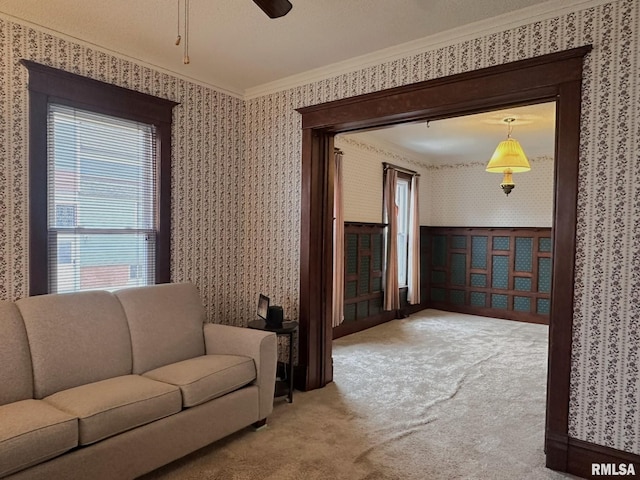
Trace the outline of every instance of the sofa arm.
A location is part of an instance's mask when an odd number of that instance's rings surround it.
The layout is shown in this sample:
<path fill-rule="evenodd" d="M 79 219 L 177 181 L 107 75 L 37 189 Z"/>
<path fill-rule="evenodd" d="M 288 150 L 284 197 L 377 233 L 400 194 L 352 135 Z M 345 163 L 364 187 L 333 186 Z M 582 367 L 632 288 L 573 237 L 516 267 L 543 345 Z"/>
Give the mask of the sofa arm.
<path fill-rule="evenodd" d="M 276 374 L 277 358 L 277 341 L 275 333 L 244 328 L 210 323 L 205 323 L 204 328 L 204 334 L 206 354 L 215 354 L 244 355 L 254 359 L 257 377 L 254 383 L 259 389 L 259 420 L 265 419 L 273 410 L 273 404 Z"/>

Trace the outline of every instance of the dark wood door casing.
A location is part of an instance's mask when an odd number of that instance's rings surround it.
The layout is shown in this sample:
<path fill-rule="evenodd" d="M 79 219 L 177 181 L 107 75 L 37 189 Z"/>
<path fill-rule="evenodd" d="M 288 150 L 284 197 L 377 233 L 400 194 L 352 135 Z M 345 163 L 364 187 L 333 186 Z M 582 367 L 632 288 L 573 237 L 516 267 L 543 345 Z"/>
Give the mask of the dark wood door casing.
<path fill-rule="evenodd" d="M 556 144 L 555 148 L 553 257 L 548 369 L 546 443 L 547 467 L 567 471 L 569 397 L 573 308 L 573 290 L 576 228 L 582 70 L 583 58 L 591 49 L 591 45 L 418 83 L 298 109 L 302 116 L 302 174 L 300 288 L 300 375 L 297 386 L 307 390 L 322 387 L 331 381 L 331 300 L 332 252 L 328 244 L 331 237 L 332 198 L 329 194 L 333 183 L 332 167 L 333 136 L 338 133 L 408 122 L 440 119 L 511 107 L 552 101 L 556 101 Z"/>
<path fill-rule="evenodd" d="M 300 261 L 300 301 L 299 352 L 298 359 L 299 367 L 296 372 L 296 388 L 308 390 L 323 386 L 332 381 L 332 363 L 331 359 L 332 329 L 331 317 L 332 313 L 333 267 L 332 261 L 333 235 L 333 187 L 334 167 L 333 162 L 324 160 L 333 156 L 333 136 L 311 129 L 303 130 L 302 193 L 301 210 L 307 213 L 302 215 L 301 228 Z M 319 358 L 328 359 L 328 361 L 308 361 Z"/>

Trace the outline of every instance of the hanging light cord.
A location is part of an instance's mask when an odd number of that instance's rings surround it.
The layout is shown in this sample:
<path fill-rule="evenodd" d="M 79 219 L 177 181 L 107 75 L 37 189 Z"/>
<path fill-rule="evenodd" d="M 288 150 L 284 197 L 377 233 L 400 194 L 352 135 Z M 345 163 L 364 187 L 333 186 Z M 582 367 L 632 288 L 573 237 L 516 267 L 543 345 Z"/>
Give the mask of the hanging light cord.
<path fill-rule="evenodd" d="M 190 0 L 185 0 L 184 29 L 185 40 L 184 47 L 184 55 L 183 64 L 190 64 L 189 51 L 189 4 Z"/>
<path fill-rule="evenodd" d="M 189 0 L 184 0 L 184 19 L 183 17 L 184 25 L 184 49 L 183 64 L 190 64 L 189 51 L 188 52 L 189 44 Z M 177 18 L 177 37 L 175 43 L 176 46 L 180 45 L 182 38 L 180 28 L 180 24 L 181 0 L 178 0 L 177 3 L 178 7 Z"/>
<path fill-rule="evenodd" d="M 177 3 L 178 10 L 177 15 L 177 37 L 175 43 L 176 46 L 180 45 L 181 41 L 180 26 L 180 0 L 178 0 Z"/>
<path fill-rule="evenodd" d="M 507 139 L 511 138 L 511 134 L 513 129 L 513 123 L 515 120 L 515 118 L 507 118 L 503 120 L 508 124 L 508 134 Z"/>

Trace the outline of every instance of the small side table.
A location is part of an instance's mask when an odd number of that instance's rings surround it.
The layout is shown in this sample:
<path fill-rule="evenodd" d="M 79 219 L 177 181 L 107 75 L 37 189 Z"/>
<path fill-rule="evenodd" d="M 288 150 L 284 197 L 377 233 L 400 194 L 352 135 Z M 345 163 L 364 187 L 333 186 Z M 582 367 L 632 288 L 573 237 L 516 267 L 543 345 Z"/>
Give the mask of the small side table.
<path fill-rule="evenodd" d="M 288 403 L 292 403 L 293 399 L 293 336 L 299 325 L 297 321 L 283 321 L 282 327 L 276 328 L 268 326 L 264 320 L 259 319 L 248 322 L 248 327 L 254 329 L 273 332 L 278 336 L 288 336 L 289 348 L 289 359 L 287 371 L 288 381 L 288 386 L 286 382 L 276 382 L 275 396 L 277 397 L 286 395 Z M 278 388 L 279 384 L 284 386 L 284 393 L 282 388 Z"/>

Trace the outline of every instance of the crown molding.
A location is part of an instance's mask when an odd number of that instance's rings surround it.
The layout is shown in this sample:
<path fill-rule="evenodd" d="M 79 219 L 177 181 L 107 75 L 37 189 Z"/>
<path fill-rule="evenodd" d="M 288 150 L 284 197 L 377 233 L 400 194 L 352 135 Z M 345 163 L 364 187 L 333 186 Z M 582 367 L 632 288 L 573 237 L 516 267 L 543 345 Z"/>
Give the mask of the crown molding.
<path fill-rule="evenodd" d="M 248 100 L 360 70 L 365 68 L 400 59 L 427 51 L 449 46 L 477 38 L 545 20 L 566 14 L 595 7 L 607 3 L 611 3 L 616 0 L 551 0 L 547 2 L 469 24 L 415 40 L 343 61 L 331 64 L 287 77 L 275 81 L 249 88 L 244 91 L 244 99 Z"/>
<path fill-rule="evenodd" d="M 212 84 L 205 81 L 176 72 L 150 63 L 138 58 L 126 55 L 121 53 L 61 32 L 2 12 L 0 12 L 0 19 L 28 28 L 34 29 L 85 47 L 89 47 L 94 50 L 125 60 L 186 81 L 239 99 L 244 100 L 244 92 L 240 90 L 235 89 Z"/>
<path fill-rule="evenodd" d="M 204 80 L 189 76 L 101 46 L 44 26 L 1 12 L 0 18 L 28 28 L 32 28 L 124 60 L 130 61 L 137 64 L 239 99 L 248 100 L 319 81 L 413 55 L 463 42 L 469 40 L 555 17 L 565 14 L 599 6 L 617 0 L 551 0 L 547 2 L 476 22 L 367 54 L 307 71 L 243 90 L 228 86 L 217 85 Z"/>

